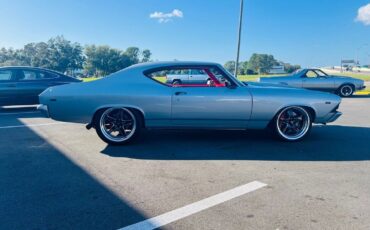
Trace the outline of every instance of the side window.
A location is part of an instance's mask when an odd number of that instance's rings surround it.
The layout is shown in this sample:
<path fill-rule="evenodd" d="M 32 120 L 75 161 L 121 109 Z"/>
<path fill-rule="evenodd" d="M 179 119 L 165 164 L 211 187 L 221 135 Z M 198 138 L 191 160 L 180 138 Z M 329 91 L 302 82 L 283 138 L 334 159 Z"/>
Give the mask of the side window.
<path fill-rule="evenodd" d="M 57 78 L 59 76 L 56 74 L 47 72 L 30 70 L 23 70 L 19 72 L 19 75 L 18 80 L 27 81 L 37 80 L 41 80 Z"/>
<path fill-rule="evenodd" d="M 318 76 L 314 71 L 310 70 L 308 71 L 307 71 L 305 75 L 306 75 L 307 78 L 316 78 Z"/>
<path fill-rule="evenodd" d="M 206 75 L 206 74 L 203 70 L 199 69 L 191 69 L 190 74 L 193 75 Z"/>
<path fill-rule="evenodd" d="M 8 70 L 0 70 L 0 81 L 8 81 L 12 79 L 12 71 Z"/>
<path fill-rule="evenodd" d="M 151 71 L 146 72 L 145 75 L 150 78 L 158 82 L 166 85 L 170 87 L 224 87 L 231 83 L 226 74 L 222 72 L 216 68 L 210 67 L 183 68 L 177 67 L 170 67 L 166 68 L 163 68 L 159 70 Z"/>
<path fill-rule="evenodd" d="M 325 73 L 320 70 L 315 70 L 315 74 L 316 72 L 317 76 L 322 77 L 326 77 L 327 75 Z"/>
<path fill-rule="evenodd" d="M 24 70 L 22 71 L 23 75 L 23 76 L 20 77 L 19 80 L 26 80 L 24 81 L 36 80 L 38 79 L 38 75 L 37 72 L 28 70 Z"/>
<path fill-rule="evenodd" d="M 45 72 L 39 72 L 39 79 L 50 79 L 57 78 L 58 76 L 57 74 Z"/>

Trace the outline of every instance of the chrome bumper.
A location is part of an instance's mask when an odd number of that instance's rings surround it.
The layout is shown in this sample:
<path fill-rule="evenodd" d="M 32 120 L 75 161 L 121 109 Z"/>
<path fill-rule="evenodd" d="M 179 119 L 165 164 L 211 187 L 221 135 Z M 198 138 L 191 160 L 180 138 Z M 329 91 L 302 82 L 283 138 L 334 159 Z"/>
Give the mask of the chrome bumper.
<path fill-rule="evenodd" d="M 47 105 L 45 105 L 41 104 L 37 106 L 37 110 L 38 110 L 44 115 L 47 117 L 50 117 Z"/>

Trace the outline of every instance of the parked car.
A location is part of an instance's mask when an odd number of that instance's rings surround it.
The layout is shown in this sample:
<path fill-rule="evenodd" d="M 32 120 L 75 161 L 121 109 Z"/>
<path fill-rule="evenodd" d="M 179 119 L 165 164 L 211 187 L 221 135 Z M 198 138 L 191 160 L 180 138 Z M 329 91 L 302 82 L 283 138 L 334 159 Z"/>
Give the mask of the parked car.
<path fill-rule="evenodd" d="M 364 81 L 359 79 L 343 76 L 328 75 L 323 71 L 319 69 L 301 69 L 288 76 L 270 77 L 261 77 L 259 81 L 265 83 L 270 83 L 287 85 L 296 87 L 330 92 L 335 93 L 343 97 L 348 97 L 352 95 L 356 90 L 360 90 L 365 89 Z"/>
<path fill-rule="evenodd" d="M 85 123 L 87 128 L 95 128 L 97 133 L 102 140 L 110 144 L 124 144 L 129 142 L 139 135 L 141 128 L 199 128 L 222 129 L 261 129 L 268 128 L 274 131 L 277 137 L 287 141 L 295 141 L 300 140 L 308 134 L 313 123 L 326 123 L 335 121 L 341 114 L 337 110 L 341 101 L 340 97 L 332 94 L 302 89 L 285 87 L 281 85 L 247 84 L 240 82 L 230 74 L 219 64 L 200 62 L 154 62 L 131 66 L 100 80 L 81 84 L 74 84 L 52 87 L 46 90 L 39 96 L 41 104 L 39 109 L 52 118 L 56 120 L 68 122 Z M 211 85 L 190 83 L 179 85 L 165 84 L 160 77 L 163 72 L 175 70 L 190 70 L 202 70 L 215 83 Z M 219 80 L 221 74 L 224 82 Z"/>
<path fill-rule="evenodd" d="M 66 76 L 60 73 L 53 71 L 41 68 L 25 67 L 0 67 L 0 106 L 11 105 L 26 105 L 39 104 L 38 95 L 42 92 L 47 88 L 53 86 L 66 84 L 74 82 L 80 82 L 81 80 Z"/>
<path fill-rule="evenodd" d="M 203 72 L 202 70 L 198 69 L 184 69 L 182 70 L 175 70 L 169 71 L 169 73 L 165 75 L 166 77 L 166 83 L 175 85 L 188 84 L 204 84 L 206 83 L 211 84 L 211 80 L 208 75 Z"/>

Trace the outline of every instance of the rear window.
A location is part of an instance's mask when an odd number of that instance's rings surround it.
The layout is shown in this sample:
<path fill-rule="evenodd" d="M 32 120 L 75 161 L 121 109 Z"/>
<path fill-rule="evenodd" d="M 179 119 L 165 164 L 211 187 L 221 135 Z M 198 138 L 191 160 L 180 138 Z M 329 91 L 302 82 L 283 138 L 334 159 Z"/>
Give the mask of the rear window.
<path fill-rule="evenodd" d="M 8 70 L 0 70 L 0 81 L 4 81 L 11 80 L 12 78 L 12 71 Z"/>

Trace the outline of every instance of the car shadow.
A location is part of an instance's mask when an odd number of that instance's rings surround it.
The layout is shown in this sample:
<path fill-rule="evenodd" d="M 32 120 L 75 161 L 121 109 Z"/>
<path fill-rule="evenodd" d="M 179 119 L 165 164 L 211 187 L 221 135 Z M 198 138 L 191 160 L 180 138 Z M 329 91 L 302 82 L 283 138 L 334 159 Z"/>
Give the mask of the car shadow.
<path fill-rule="evenodd" d="M 355 161 L 370 160 L 370 128 L 331 125 L 329 126 L 314 126 L 310 135 L 302 141 L 291 143 L 284 142 L 274 139 L 264 131 L 172 131 L 168 130 L 156 131 L 157 130 L 148 131 L 136 142 L 126 146 L 107 146 L 101 153 L 114 157 L 123 157 L 140 159 L 163 160 L 245 160 L 280 161 Z"/>
<path fill-rule="evenodd" d="M 143 213 L 136 209 L 134 204 L 117 195 L 73 161 L 59 148 L 55 147 L 45 139 L 32 130 L 26 127 L 11 129 L 0 129 L 0 225 L 0 229 L 116 229 L 147 219 Z M 4 118 L 0 116 L 0 123 Z M 17 124 L 23 124 L 19 120 Z"/>

